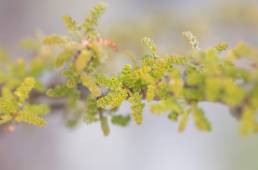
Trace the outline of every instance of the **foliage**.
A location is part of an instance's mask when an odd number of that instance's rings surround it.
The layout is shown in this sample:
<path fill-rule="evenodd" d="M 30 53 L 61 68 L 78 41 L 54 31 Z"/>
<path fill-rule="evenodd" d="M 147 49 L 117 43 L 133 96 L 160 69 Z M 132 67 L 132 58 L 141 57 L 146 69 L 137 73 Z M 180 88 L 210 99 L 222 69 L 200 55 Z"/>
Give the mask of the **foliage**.
<path fill-rule="evenodd" d="M 39 127 L 43 127 L 46 123 L 46 121 L 41 117 L 44 115 L 49 112 L 48 106 L 42 104 L 32 105 L 26 102 L 26 100 L 29 96 L 29 94 L 34 86 L 35 86 L 35 82 L 34 78 L 30 77 L 26 77 L 21 83 L 15 90 L 12 94 L 9 88 L 5 89 L 7 91 L 2 91 L 2 96 L 0 99 L 0 108 L 1 112 L 0 119 L 0 123 L 17 122 L 23 122 L 34 125 Z"/>
<path fill-rule="evenodd" d="M 0 124 L 25 122 L 42 128 L 47 122 L 41 117 L 50 111 L 52 112 L 57 108 L 65 111 L 69 116 L 71 122 L 76 122 L 82 119 L 89 124 L 99 122 L 104 135 L 108 135 L 110 131 L 109 122 L 115 125 L 127 126 L 131 118 L 137 124 L 141 124 L 143 120 L 143 109 L 147 104 L 154 115 L 166 115 L 172 122 L 178 122 L 178 131 L 184 131 L 192 116 L 195 126 L 202 131 L 210 131 L 212 126 L 199 104 L 204 101 L 220 103 L 228 106 L 233 114 L 240 117 L 240 132 L 245 135 L 258 131 L 258 124 L 257 119 L 258 107 L 258 50 L 250 47 L 244 43 L 239 43 L 235 48 L 229 49 L 227 43 L 220 43 L 208 49 L 201 49 L 197 38 L 189 31 L 183 33 L 192 48 L 192 54 L 183 56 L 177 54 L 161 56 L 158 51 L 154 41 L 147 37 L 143 38 L 143 42 L 148 50 L 139 63 L 134 65 L 126 64 L 119 73 L 110 76 L 100 70 L 108 59 L 117 49 L 116 45 L 113 41 L 102 38 L 96 29 L 96 25 L 105 8 L 104 4 L 97 4 L 80 25 L 70 16 L 63 16 L 64 23 L 70 35 L 64 36 L 53 34 L 45 37 L 36 47 L 34 43 L 39 41 L 28 39 L 22 43 L 25 48 L 31 50 L 35 56 L 27 62 L 22 59 L 14 61 L 4 52 L 0 51 L 0 84 L 1 88 L 0 107 Z M 131 110 L 130 115 L 117 114 L 117 110 L 126 102 L 130 102 Z M 48 83 L 42 80 L 45 75 L 53 75 Z M 243 66 L 236 64 L 241 60 L 250 61 Z M 60 101 L 58 103 L 48 101 Z"/>

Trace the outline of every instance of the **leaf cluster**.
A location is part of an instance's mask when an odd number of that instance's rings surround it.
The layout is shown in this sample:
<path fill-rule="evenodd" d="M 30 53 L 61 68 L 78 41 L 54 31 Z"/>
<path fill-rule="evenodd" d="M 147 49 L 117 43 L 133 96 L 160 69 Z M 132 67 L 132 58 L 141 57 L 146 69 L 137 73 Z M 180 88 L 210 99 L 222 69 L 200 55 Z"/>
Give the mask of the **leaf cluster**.
<path fill-rule="evenodd" d="M 0 51 L 0 57 L 1 63 L 6 63 L 6 67 L 0 71 L 1 96 L 0 101 L 0 124 L 25 122 L 41 127 L 47 122 L 41 117 L 55 107 L 49 104 L 31 104 L 33 98 L 30 94 L 34 91 L 47 96 L 47 100 L 51 99 L 56 101 L 60 100 L 62 106 L 68 114 L 70 126 L 83 119 L 87 124 L 99 122 L 104 135 L 108 135 L 110 131 L 109 123 L 121 126 L 127 126 L 132 118 L 136 125 L 143 123 L 144 118 L 143 111 L 145 106 L 149 106 L 152 113 L 159 116 L 165 114 L 170 121 L 178 123 L 178 131 L 182 132 L 186 129 L 188 122 L 192 120 L 198 129 L 202 131 L 210 131 L 212 126 L 199 104 L 204 101 L 223 104 L 228 106 L 233 114 L 240 118 L 240 131 L 244 136 L 258 131 L 257 115 L 258 111 L 258 50 L 250 47 L 244 43 L 239 43 L 236 47 L 229 49 L 227 43 L 220 43 L 208 49 L 201 49 L 198 41 L 195 35 L 189 31 L 183 33 L 193 50 L 190 55 L 177 55 L 179 54 L 160 56 L 154 41 L 147 37 L 143 38 L 143 43 L 148 49 L 137 65 L 126 64 L 118 74 L 109 75 L 99 70 L 117 49 L 115 43 L 110 40 L 102 38 L 96 30 L 96 25 L 105 8 L 104 4 L 98 4 L 80 25 L 71 16 L 63 16 L 64 23 L 70 34 L 65 36 L 55 34 L 47 36 L 36 46 L 24 40 L 23 44 L 27 49 L 31 48 L 36 57 L 27 63 L 22 58 L 13 63 L 6 53 Z M 127 115 L 117 113 L 122 103 L 129 103 L 131 107 L 131 113 Z M 45 85 L 41 77 L 50 74 L 57 74 L 51 85 Z M 249 61 L 250 65 L 243 67 L 236 64 L 243 59 Z"/>

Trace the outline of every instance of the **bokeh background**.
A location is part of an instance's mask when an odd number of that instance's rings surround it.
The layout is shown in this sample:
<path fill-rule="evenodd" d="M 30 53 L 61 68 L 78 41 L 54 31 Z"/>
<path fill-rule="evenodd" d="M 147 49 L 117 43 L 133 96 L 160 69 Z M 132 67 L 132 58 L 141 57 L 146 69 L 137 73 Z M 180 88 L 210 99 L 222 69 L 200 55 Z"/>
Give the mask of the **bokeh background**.
<path fill-rule="evenodd" d="M 201 103 L 213 125 L 213 131 L 209 133 L 202 133 L 195 129 L 191 122 L 184 134 L 179 134 L 176 130 L 176 124 L 167 120 L 165 116 L 160 117 L 150 114 L 147 107 L 145 111 L 144 123 L 141 127 L 132 124 L 127 128 L 111 127 L 111 136 L 103 137 L 98 124 L 88 126 L 82 122 L 77 128 L 71 129 L 66 127 L 61 113 L 48 116 L 48 124 L 45 128 L 40 129 L 29 126 L 19 126 L 12 134 L 0 133 L 0 170 L 122 170 L 236 170 L 258 170 L 258 135 L 253 135 L 246 138 L 240 137 L 238 130 L 238 121 L 230 115 L 227 107 L 217 104 Z M 142 53 L 141 37 L 149 36 L 157 43 L 160 53 L 184 53 L 191 49 L 181 36 L 181 32 L 190 30 L 199 38 L 202 49 L 220 42 L 228 42 L 231 48 L 239 41 L 246 41 L 253 47 L 258 47 L 258 0 L 252 0 L 139 0 L 105 0 L 108 4 L 108 8 L 99 25 L 99 29 L 103 36 L 110 38 L 117 42 L 121 51 L 126 50 L 134 51 L 137 57 Z M 29 37 L 34 34 L 35 30 L 40 30 L 45 34 L 56 33 L 65 34 L 66 32 L 61 19 L 63 15 L 68 14 L 81 21 L 98 0 L 0 0 L 0 46 L 8 50 L 14 57 L 27 55 L 18 47 L 17 42 L 23 38 Z M 120 111 L 129 112 L 128 107 L 125 103 Z"/>

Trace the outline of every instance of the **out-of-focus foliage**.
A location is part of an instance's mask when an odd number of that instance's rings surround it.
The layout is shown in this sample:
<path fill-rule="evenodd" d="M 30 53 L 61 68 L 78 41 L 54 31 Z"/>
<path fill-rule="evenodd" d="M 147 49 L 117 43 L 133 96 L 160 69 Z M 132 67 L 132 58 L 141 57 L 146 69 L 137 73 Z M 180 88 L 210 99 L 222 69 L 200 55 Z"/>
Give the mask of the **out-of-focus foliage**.
<path fill-rule="evenodd" d="M 30 105 L 26 100 L 28 99 L 29 95 L 29 94 L 34 87 L 36 82 L 35 82 L 34 78 L 30 77 L 26 77 L 21 83 L 15 90 L 13 93 L 10 88 L 6 87 L 3 88 L 2 95 L 0 99 L 0 112 L 1 110 L 0 118 L 0 122 L 1 124 L 11 122 L 23 122 L 34 125 L 39 127 L 43 127 L 46 123 L 46 121 L 41 117 L 44 115 L 49 112 L 48 106 L 47 105 L 39 104 Z"/>
<path fill-rule="evenodd" d="M 73 125 L 82 119 L 88 124 L 98 122 L 105 136 L 110 133 L 109 123 L 126 127 L 131 119 L 137 124 L 141 124 L 145 118 L 143 112 L 145 105 L 149 105 L 152 113 L 156 115 L 166 115 L 172 122 L 178 122 L 178 131 L 181 132 L 185 130 L 189 121 L 193 121 L 197 128 L 203 131 L 210 131 L 212 126 L 199 104 L 204 101 L 221 103 L 228 106 L 234 115 L 240 115 L 240 131 L 243 135 L 247 135 L 258 130 L 257 116 L 258 112 L 258 50 L 250 47 L 245 43 L 239 43 L 236 47 L 229 49 L 227 43 L 219 43 L 212 47 L 205 49 L 200 48 L 199 42 L 194 34 L 188 31 L 183 33 L 192 48 L 192 53 L 188 55 L 180 55 L 176 54 L 160 55 L 154 41 L 147 37 L 143 38 L 143 43 L 148 49 L 138 63 L 124 65 L 119 73 L 110 75 L 100 70 L 118 48 L 113 41 L 102 38 L 95 28 L 99 18 L 104 11 L 106 5 L 98 4 L 90 13 L 88 17 L 80 24 L 69 16 L 63 16 L 64 23 L 69 33 L 68 37 L 55 34 L 44 37 L 43 44 L 30 47 L 38 53 L 27 65 L 21 58 L 16 62 L 11 61 L 4 52 L 0 52 L 0 59 L 7 67 L 1 70 L 0 75 L 1 92 L 0 105 L 0 124 L 12 122 L 25 122 L 42 127 L 46 122 L 42 118 L 49 110 L 47 105 L 30 103 L 34 99 L 29 94 L 35 90 L 41 95 L 47 94 L 50 100 L 61 101 L 61 105 L 70 116 L 69 125 Z M 50 71 L 54 73 L 58 72 L 58 78 L 54 77 L 53 83 L 46 85 L 48 89 L 44 88 L 44 84 L 41 80 L 42 75 Z M 123 102 L 129 102 L 131 107 L 131 114 L 125 116 L 116 113 Z M 25 40 L 22 45 L 27 48 L 32 44 Z M 52 110 L 55 106 L 48 103 Z"/>
<path fill-rule="evenodd" d="M 0 63 L 1 67 L 0 74 L 0 85 L 1 89 L 0 96 L 0 124 L 11 123 L 17 123 L 22 122 L 36 126 L 43 127 L 47 122 L 41 117 L 49 112 L 49 107 L 45 104 L 33 104 L 36 96 L 32 96 L 31 93 L 37 94 L 43 94 L 46 88 L 42 80 L 41 79 L 44 73 L 51 70 L 50 64 L 51 60 L 52 49 L 48 47 L 40 45 L 38 38 L 36 39 L 29 38 L 24 40 L 20 43 L 23 48 L 36 54 L 33 57 L 27 61 L 25 59 L 19 58 L 14 61 L 12 59 L 6 52 L 2 51 L 0 53 Z"/>

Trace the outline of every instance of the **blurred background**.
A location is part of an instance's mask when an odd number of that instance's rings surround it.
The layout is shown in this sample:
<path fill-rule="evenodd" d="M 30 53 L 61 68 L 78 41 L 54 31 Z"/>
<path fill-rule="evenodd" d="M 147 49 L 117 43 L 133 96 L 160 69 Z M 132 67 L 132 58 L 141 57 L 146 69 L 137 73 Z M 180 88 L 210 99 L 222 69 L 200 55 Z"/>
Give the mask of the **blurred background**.
<path fill-rule="evenodd" d="M 132 123 L 128 128 L 111 127 L 111 135 L 104 138 L 98 124 L 88 126 L 82 122 L 76 129 L 70 129 L 65 126 L 62 114 L 54 114 L 48 117 L 48 125 L 42 129 L 29 126 L 19 126 L 12 134 L 0 133 L 0 170 L 98 170 L 102 169 L 111 170 L 199 170 L 258 170 L 258 136 L 254 135 L 246 138 L 241 138 L 238 129 L 238 121 L 230 115 L 227 107 L 216 104 L 201 103 L 213 125 L 213 131 L 209 133 L 198 132 L 191 122 L 184 134 L 179 134 L 176 129 L 177 125 L 167 120 L 165 116 L 160 117 L 150 114 L 146 107 L 143 126 L 137 126 Z M 186 53 L 191 49 L 181 36 L 181 32 L 191 30 L 198 38 L 203 49 L 221 42 L 228 42 L 230 47 L 235 46 L 237 42 L 244 41 L 254 47 L 258 47 L 258 0 L 252 0 L 153 0 L 105 0 L 109 8 L 99 24 L 99 30 L 105 38 L 110 38 L 118 44 L 120 51 L 131 50 L 139 57 L 142 52 L 141 38 L 145 36 L 151 37 L 156 43 L 161 54 L 172 53 Z M 0 47 L 7 49 L 14 57 L 26 55 L 16 43 L 23 38 L 31 37 L 36 30 L 40 30 L 45 34 L 58 33 L 63 34 L 67 33 L 63 25 L 62 16 L 68 14 L 81 22 L 92 7 L 99 1 L 94 0 L 0 0 Z M 120 111 L 129 112 L 128 106 L 124 104 Z"/>

